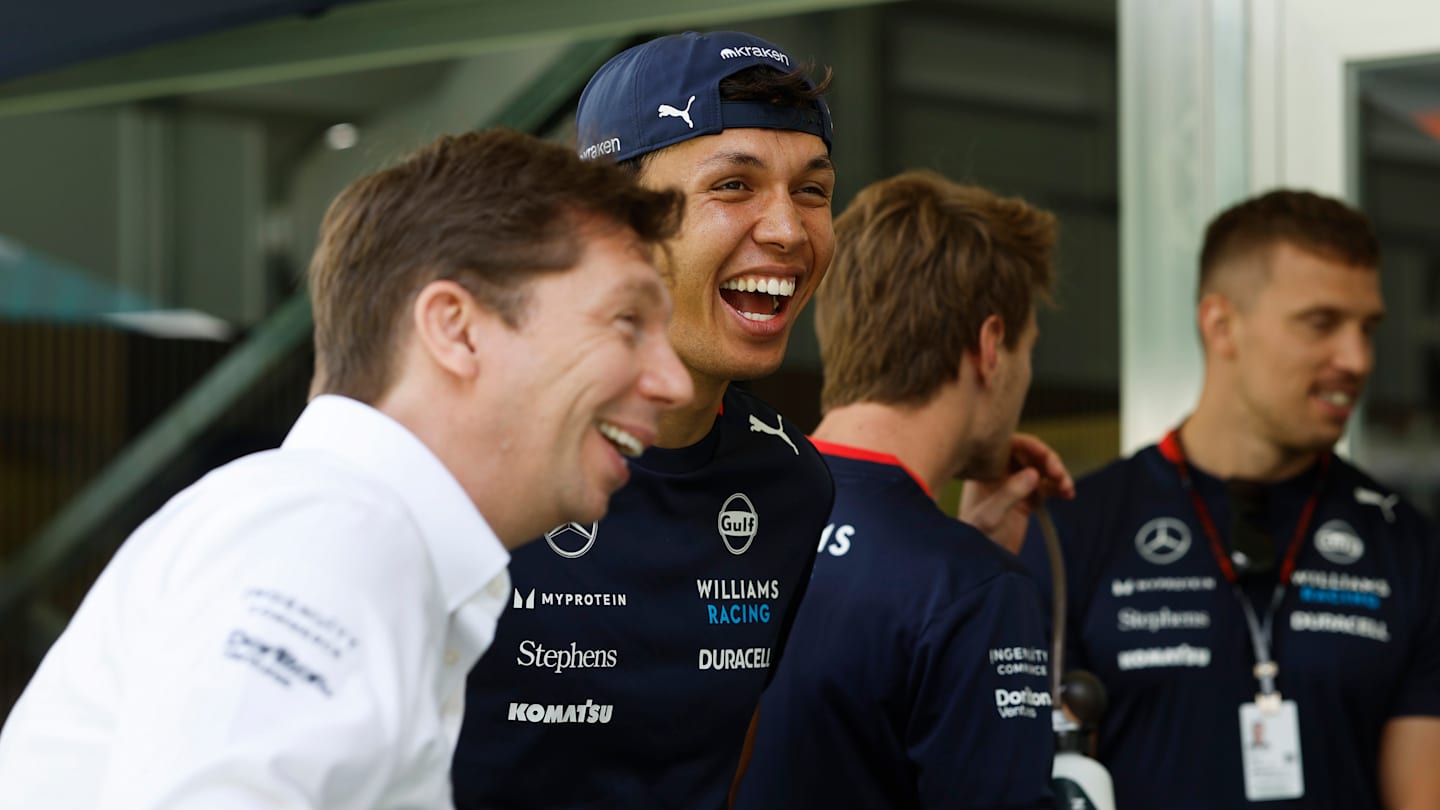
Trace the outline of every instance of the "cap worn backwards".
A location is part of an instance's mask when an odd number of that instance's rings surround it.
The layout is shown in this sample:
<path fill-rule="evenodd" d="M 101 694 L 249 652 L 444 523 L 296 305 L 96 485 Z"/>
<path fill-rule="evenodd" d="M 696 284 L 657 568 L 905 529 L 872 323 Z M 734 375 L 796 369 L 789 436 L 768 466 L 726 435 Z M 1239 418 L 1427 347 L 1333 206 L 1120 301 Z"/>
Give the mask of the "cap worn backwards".
<path fill-rule="evenodd" d="M 622 162 L 698 136 L 720 133 L 723 129 L 746 127 L 803 131 L 820 137 L 830 150 L 833 136 L 832 118 L 823 97 L 817 97 L 813 108 L 801 108 L 758 101 L 721 101 L 720 81 L 753 66 L 766 66 L 785 73 L 797 69 L 790 56 L 770 42 L 741 32 L 686 33 L 662 37 L 624 51 L 603 65 L 590 80 L 580 98 L 577 116 L 578 152 L 583 159 L 606 158 Z"/>

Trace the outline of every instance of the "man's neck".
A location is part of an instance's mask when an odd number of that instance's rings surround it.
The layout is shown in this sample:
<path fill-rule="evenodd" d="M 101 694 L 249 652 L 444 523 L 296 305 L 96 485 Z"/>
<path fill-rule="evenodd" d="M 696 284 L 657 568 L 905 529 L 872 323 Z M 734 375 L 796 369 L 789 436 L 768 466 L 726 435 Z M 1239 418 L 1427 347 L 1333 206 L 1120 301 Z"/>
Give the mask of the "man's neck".
<path fill-rule="evenodd" d="M 1269 482 L 1285 480 L 1302 472 L 1319 458 L 1319 451 L 1303 451 L 1282 447 L 1256 433 L 1245 417 L 1231 417 L 1215 407 L 1208 407 L 1204 399 L 1180 429 L 1180 438 L 1188 463 L 1218 478 Z"/>
<path fill-rule="evenodd" d="M 711 378 L 690 370 L 694 389 L 694 397 L 688 405 L 662 414 L 659 421 L 659 429 L 656 446 L 663 448 L 681 448 L 691 446 L 705 437 L 713 426 L 729 383 L 725 380 Z"/>
<path fill-rule="evenodd" d="M 959 452 L 953 437 L 954 414 L 948 416 L 950 427 L 938 423 L 935 409 L 925 406 L 918 408 L 905 408 L 870 402 L 862 402 L 835 408 L 827 413 L 812 435 L 818 439 L 896 457 L 906 467 L 921 479 L 932 493 L 939 493 L 954 474 L 954 460 Z"/>

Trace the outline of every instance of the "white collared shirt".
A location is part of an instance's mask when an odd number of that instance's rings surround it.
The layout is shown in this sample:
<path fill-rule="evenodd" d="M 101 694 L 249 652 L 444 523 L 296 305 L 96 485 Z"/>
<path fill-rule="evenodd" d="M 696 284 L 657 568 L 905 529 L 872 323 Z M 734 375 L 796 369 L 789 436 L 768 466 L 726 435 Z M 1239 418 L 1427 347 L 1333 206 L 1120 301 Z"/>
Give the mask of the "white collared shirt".
<path fill-rule="evenodd" d="M 336 808 L 451 807 L 449 767 L 462 718 L 465 674 L 489 645 L 509 593 L 506 551 L 455 479 L 415 436 L 383 414 L 354 400 L 322 395 L 309 404 L 280 449 L 251 455 L 218 469 L 171 500 L 130 537 L 108 565 L 14 708 L 0 736 L 0 808 Z"/>

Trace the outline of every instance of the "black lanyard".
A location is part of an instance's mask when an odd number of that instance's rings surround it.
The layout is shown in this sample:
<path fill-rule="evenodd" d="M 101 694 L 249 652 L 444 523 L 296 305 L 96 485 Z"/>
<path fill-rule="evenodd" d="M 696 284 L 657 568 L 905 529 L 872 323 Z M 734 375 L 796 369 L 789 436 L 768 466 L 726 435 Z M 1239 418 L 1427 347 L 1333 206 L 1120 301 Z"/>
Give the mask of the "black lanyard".
<path fill-rule="evenodd" d="M 1320 467 L 1314 487 L 1303 508 L 1284 558 L 1279 578 L 1262 623 L 1249 599 L 1240 588 L 1235 568 L 1225 553 L 1225 548 L 1207 506 L 1193 484 L 1177 427 L 1164 437 L 1159 447 L 1162 455 L 1176 467 L 1182 486 L 1188 494 L 1223 576 L 1230 584 L 1244 614 L 1256 661 L 1253 672 L 1260 685 L 1257 704 L 1266 709 L 1279 708 L 1280 695 L 1275 686 L 1278 666 L 1271 656 L 1274 619 L 1293 574 L 1304 537 L 1313 519 L 1326 479 L 1331 457 L 1327 452 L 1320 457 Z"/>

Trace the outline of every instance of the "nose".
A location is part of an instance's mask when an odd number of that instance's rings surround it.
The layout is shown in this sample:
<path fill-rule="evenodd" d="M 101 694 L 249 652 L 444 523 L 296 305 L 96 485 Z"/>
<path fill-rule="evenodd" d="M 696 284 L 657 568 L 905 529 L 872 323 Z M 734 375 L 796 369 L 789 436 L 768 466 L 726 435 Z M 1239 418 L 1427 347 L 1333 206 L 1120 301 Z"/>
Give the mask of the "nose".
<path fill-rule="evenodd" d="M 694 395 L 693 381 L 688 370 L 681 362 L 668 339 L 662 335 L 657 339 L 648 341 L 645 369 L 638 382 L 640 393 L 647 398 L 658 403 L 662 409 L 673 409 L 689 404 Z"/>
<path fill-rule="evenodd" d="M 1368 376 L 1373 366 L 1374 357 L 1373 338 L 1363 327 L 1356 325 L 1343 331 L 1338 341 L 1334 358 L 1334 363 L 1339 369 L 1362 379 Z"/>
<path fill-rule="evenodd" d="M 788 188 L 775 190 L 763 196 L 760 202 L 762 207 L 754 229 L 754 238 L 761 244 L 774 245 L 784 252 L 788 252 L 805 243 L 808 239 L 808 233 L 797 206 Z"/>

